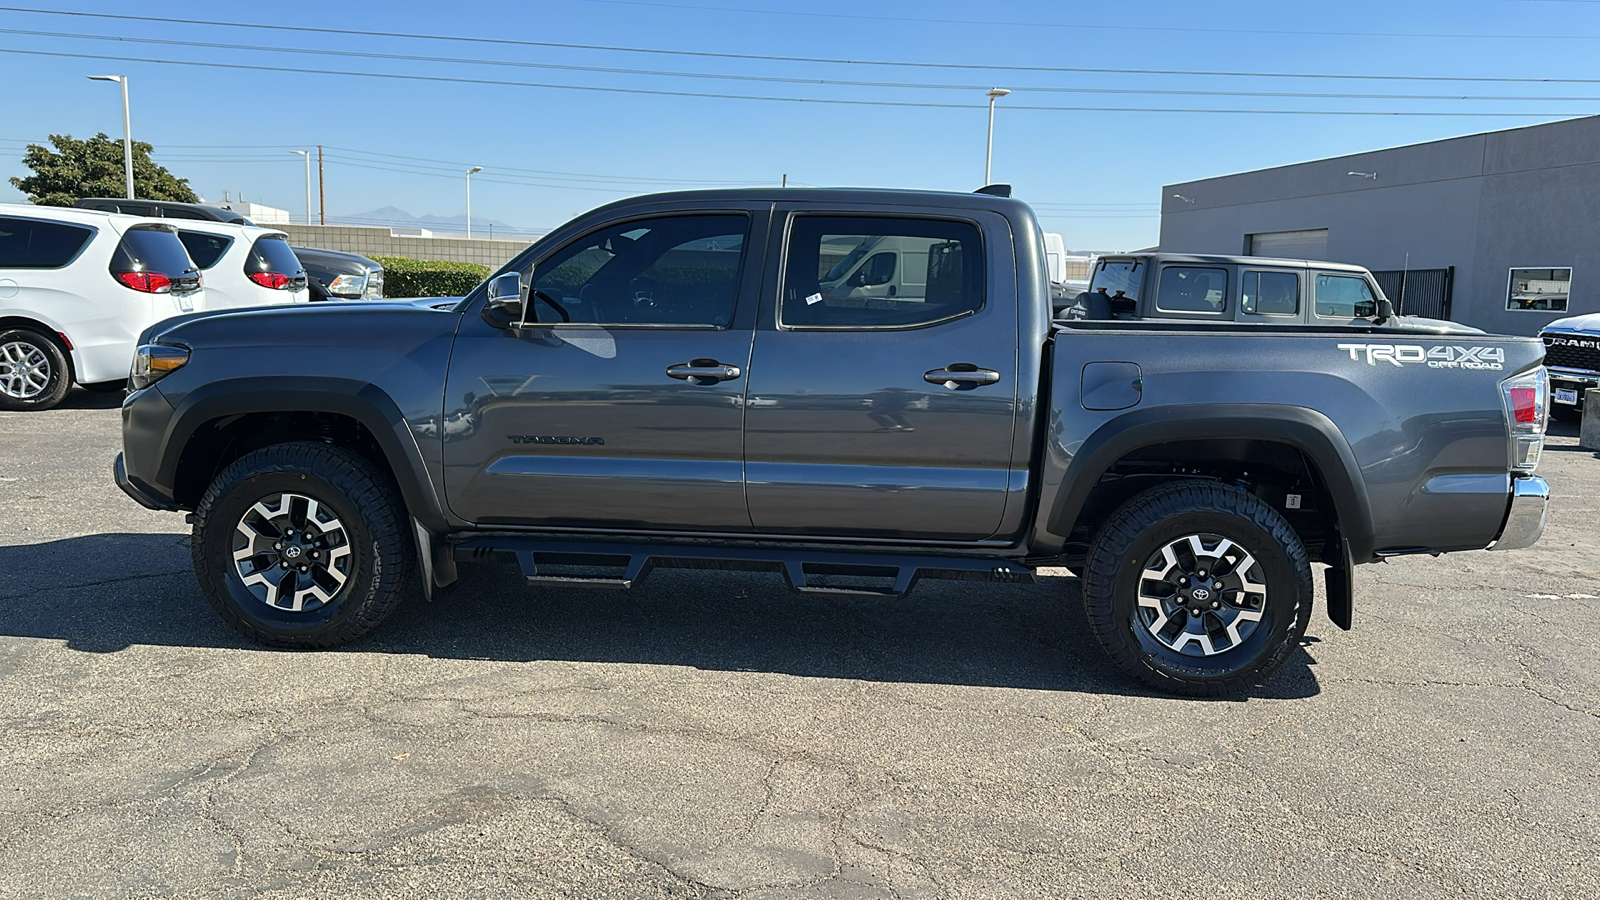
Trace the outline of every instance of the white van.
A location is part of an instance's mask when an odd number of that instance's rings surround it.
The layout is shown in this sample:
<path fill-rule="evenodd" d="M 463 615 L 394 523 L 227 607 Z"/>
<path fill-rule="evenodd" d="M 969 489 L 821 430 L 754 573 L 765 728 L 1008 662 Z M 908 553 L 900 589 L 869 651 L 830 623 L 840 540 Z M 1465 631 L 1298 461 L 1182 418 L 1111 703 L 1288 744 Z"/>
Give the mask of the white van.
<path fill-rule="evenodd" d="M 205 276 L 205 293 L 201 309 L 213 310 L 310 302 L 307 275 L 296 255 L 290 248 L 285 232 L 263 227 L 206 221 L 169 221 L 177 228 L 178 236 L 192 260 Z"/>
<path fill-rule="evenodd" d="M 202 279 L 178 237 L 174 222 L 87 210 L 0 203 L 0 410 L 42 410 L 59 404 L 75 382 L 91 389 L 120 390 L 128 378 L 138 335 L 163 319 L 203 307 Z"/>
<path fill-rule="evenodd" d="M 891 299 L 907 302 L 917 302 L 925 300 L 930 247 L 947 243 L 943 239 L 906 236 L 852 236 L 849 249 L 819 280 L 822 297 L 829 299 Z"/>

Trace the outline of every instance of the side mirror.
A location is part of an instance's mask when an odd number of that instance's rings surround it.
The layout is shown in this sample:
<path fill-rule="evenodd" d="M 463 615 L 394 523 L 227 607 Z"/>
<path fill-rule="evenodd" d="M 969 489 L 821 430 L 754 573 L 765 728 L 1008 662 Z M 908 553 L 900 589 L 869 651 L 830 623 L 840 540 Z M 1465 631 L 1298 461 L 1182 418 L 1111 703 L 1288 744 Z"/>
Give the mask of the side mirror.
<path fill-rule="evenodd" d="M 483 312 L 484 318 L 496 327 L 505 328 L 524 320 L 524 303 L 520 275 L 513 272 L 497 276 L 490 281 L 487 290 L 488 295 Z"/>
<path fill-rule="evenodd" d="M 1386 296 L 1377 301 L 1377 314 L 1376 318 L 1379 324 L 1395 317 L 1396 313 L 1392 302 Z"/>

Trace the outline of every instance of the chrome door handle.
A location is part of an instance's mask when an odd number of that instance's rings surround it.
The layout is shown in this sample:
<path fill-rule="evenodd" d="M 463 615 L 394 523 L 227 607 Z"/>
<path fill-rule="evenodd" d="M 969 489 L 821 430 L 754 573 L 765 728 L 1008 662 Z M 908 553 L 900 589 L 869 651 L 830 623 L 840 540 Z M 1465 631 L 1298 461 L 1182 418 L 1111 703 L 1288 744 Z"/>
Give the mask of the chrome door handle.
<path fill-rule="evenodd" d="M 955 363 L 944 368 L 931 370 L 924 374 L 925 381 L 934 384 L 939 384 L 951 390 L 969 389 L 977 386 L 996 384 L 1000 379 L 1000 373 L 993 370 L 980 368 L 970 363 Z"/>
<path fill-rule="evenodd" d="M 739 378 L 742 374 L 742 370 L 736 366 L 721 363 L 713 359 L 694 359 L 687 363 L 670 366 L 665 370 L 668 376 L 702 386 Z"/>

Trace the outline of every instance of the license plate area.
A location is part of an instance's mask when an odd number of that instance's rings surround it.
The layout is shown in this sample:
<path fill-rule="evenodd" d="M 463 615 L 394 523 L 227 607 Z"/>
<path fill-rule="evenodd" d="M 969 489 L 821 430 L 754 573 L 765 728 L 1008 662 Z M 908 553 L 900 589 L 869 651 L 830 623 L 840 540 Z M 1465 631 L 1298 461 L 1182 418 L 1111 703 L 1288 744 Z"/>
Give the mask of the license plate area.
<path fill-rule="evenodd" d="M 1578 404 L 1578 392 L 1574 389 L 1556 389 L 1554 392 L 1554 402 L 1563 404 L 1574 405 Z"/>

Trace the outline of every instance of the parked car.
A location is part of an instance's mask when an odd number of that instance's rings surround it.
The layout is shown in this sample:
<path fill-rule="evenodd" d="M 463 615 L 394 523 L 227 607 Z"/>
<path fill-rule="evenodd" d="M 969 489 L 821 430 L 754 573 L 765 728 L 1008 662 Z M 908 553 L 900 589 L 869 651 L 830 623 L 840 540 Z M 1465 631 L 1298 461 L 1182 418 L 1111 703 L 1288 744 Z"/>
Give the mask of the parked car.
<path fill-rule="evenodd" d="M 1089 287 L 1064 305 L 1058 300 L 1057 316 L 1074 319 L 1110 320 L 1157 319 L 1195 322 L 1249 322 L 1258 324 L 1310 326 L 1376 324 L 1382 327 L 1445 334 L 1483 334 L 1482 330 L 1444 320 L 1395 315 L 1394 307 L 1368 270 L 1356 265 L 1322 261 L 1240 256 L 1155 253 L 1100 256 L 1092 271 Z"/>
<path fill-rule="evenodd" d="M 258 641 L 286 647 L 333 647 L 367 633 L 419 584 L 425 596 L 455 580 L 457 560 L 510 553 L 533 584 L 628 587 L 658 565 L 778 570 L 800 591 L 900 596 L 922 576 L 1028 582 L 1037 566 L 1067 566 L 1080 573 L 1089 627 L 1121 669 L 1157 688 L 1205 696 L 1247 687 L 1297 650 L 1313 605 L 1312 563 L 1325 564 L 1329 618 L 1351 627 L 1353 565 L 1406 554 L 1528 547 L 1542 533 L 1549 488 L 1534 472 L 1543 444 L 1548 393 L 1540 343 L 1531 338 L 1381 329 L 1358 317 L 1302 329 L 1178 322 L 1075 322 L 1052 327 L 1044 249 L 1034 214 L 1023 202 L 987 195 L 849 190 L 740 190 L 655 195 L 610 204 L 559 227 L 457 303 L 330 304 L 178 318 L 147 331 L 124 417 L 124 449 L 113 467 L 118 485 L 147 508 L 193 512 L 192 553 L 202 591 L 226 621 Z M 894 245 L 923 266 L 896 297 L 828 297 L 830 256 Z"/>
<path fill-rule="evenodd" d="M 153 218 L 165 218 L 222 222 L 231 224 L 252 225 L 250 220 L 231 210 L 214 205 L 173 201 L 145 200 L 118 198 L 81 198 L 74 203 L 74 207 Z"/>
<path fill-rule="evenodd" d="M 306 274 L 283 232 L 260 227 L 208 222 L 186 222 L 178 226 L 178 235 L 196 266 L 205 274 L 206 288 L 202 309 L 210 310 L 310 302 Z"/>
<path fill-rule="evenodd" d="M 201 308 L 204 300 L 201 278 L 170 223 L 78 209 L 0 203 L 0 410 L 43 410 L 59 405 L 75 381 L 89 389 L 119 390 L 126 384 L 139 333 L 164 318 Z"/>
<path fill-rule="evenodd" d="M 1586 394 L 1600 385 L 1600 312 L 1558 319 L 1546 326 L 1539 335 L 1545 345 L 1552 389 L 1552 415 L 1566 421 L 1578 421 L 1584 413 Z"/>
<path fill-rule="evenodd" d="M 376 261 L 357 254 L 316 248 L 294 247 L 293 249 L 309 276 L 313 300 L 378 300 L 383 298 L 384 269 Z"/>

